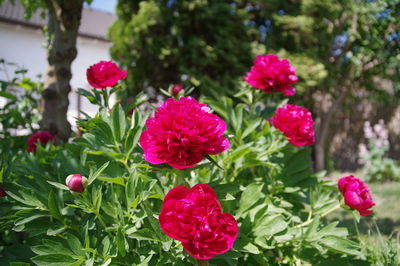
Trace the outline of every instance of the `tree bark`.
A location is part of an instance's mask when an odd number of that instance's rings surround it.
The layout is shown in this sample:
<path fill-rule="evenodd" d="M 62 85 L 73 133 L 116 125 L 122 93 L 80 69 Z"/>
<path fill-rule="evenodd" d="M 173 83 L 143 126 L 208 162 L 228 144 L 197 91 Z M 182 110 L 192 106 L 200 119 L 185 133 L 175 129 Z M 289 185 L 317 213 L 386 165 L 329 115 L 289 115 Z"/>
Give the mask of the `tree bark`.
<path fill-rule="evenodd" d="M 44 90 L 42 94 L 42 104 L 43 114 L 41 124 L 41 129 L 46 130 L 55 135 L 62 140 L 67 141 L 71 132 L 71 126 L 67 119 L 67 114 L 69 102 L 68 95 L 70 91 L 71 69 L 71 65 L 77 54 L 76 43 L 82 12 L 83 4 L 83 0 L 45 0 L 48 10 L 48 33 L 50 38 L 47 57 L 48 62 L 48 66 L 44 84 Z"/>
<path fill-rule="evenodd" d="M 321 112 L 322 115 L 320 117 L 317 134 L 317 139 L 314 147 L 315 151 L 315 170 L 320 171 L 324 170 L 326 165 L 325 154 L 326 145 L 328 141 L 329 135 L 332 129 L 331 126 L 331 122 L 334 116 L 332 115 L 336 114 L 344 98 L 347 94 L 347 90 L 344 90 L 336 99 L 333 103 L 331 108 L 325 113 Z"/>

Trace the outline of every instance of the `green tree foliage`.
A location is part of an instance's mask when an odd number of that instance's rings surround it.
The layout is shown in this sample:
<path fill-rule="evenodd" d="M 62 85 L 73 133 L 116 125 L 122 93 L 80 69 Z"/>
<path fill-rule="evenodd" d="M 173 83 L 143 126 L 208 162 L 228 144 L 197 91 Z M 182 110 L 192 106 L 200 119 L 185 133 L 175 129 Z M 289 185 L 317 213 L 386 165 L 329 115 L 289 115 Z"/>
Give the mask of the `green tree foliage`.
<path fill-rule="evenodd" d="M 232 1 L 215 0 L 211 1 L 204 0 L 188 1 L 181 0 L 171 1 L 160 0 L 142 1 L 132 1 L 120 0 L 117 7 L 118 19 L 110 30 L 110 37 L 113 43 L 111 50 L 112 56 L 129 70 L 128 85 L 131 94 L 135 94 L 150 86 L 158 89 L 160 87 L 165 88 L 172 83 L 182 83 L 200 88 L 202 93 L 215 96 L 232 93 L 236 79 L 245 73 L 252 59 L 250 37 L 245 24 L 246 20 L 246 12 L 236 8 Z"/>
<path fill-rule="evenodd" d="M 400 9 L 400 2 L 396 0 L 322 1 L 313 0 L 289 1 L 278 1 L 274 2 L 259 0 L 252 1 L 238 1 L 239 7 L 248 10 L 252 19 L 255 35 L 261 36 L 259 43 L 268 53 L 277 53 L 282 56 L 289 58 L 296 67 L 300 78 L 296 100 L 311 109 L 316 117 L 317 137 L 317 142 L 315 146 L 316 162 L 316 168 L 320 170 L 325 168 L 325 155 L 331 139 L 336 131 L 332 122 L 343 114 L 343 110 L 352 108 L 363 99 L 382 100 L 388 102 L 394 100 L 398 101 L 399 67 L 400 36 L 397 31 L 400 22 L 398 14 Z M 391 80 L 392 89 L 383 88 L 381 83 L 386 80 Z"/>

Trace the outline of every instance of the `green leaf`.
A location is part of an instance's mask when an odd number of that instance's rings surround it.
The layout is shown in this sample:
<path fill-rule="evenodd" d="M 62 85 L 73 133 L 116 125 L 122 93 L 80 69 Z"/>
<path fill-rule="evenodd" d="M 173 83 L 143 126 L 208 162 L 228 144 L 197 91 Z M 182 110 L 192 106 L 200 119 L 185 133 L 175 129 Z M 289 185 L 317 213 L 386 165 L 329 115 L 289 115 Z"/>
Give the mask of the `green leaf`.
<path fill-rule="evenodd" d="M 50 212 L 51 215 L 55 218 L 61 221 L 62 221 L 62 216 L 59 207 L 57 203 L 57 199 L 53 190 L 50 190 L 50 192 L 48 198 L 48 208 Z"/>
<path fill-rule="evenodd" d="M 61 254 L 51 254 L 47 255 L 40 255 L 36 256 L 31 259 L 36 265 L 43 266 L 70 266 L 70 264 L 75 262 L 76 260 L 70 256 Z"/>
<path fill-rule="evenodd" d="M 237 213 L 238 216 L 240 216 L 257 202 L 257 201 L 265 196 L 265 194 L 261 192 L 262 188 L 263 188 L 263 184 L 259 184 L 253 183 L 246 187 L 246 188 L 243 192 L 240 199 L 239 205 L 239 209 Z"/>
<path fill-rule="evenodd" d="M 51 181 L 47 181 L 48 183 L 60 189 L 65 190 L 69 190 L 67 186 L 60 183 Z"/>
<path fill-rule="evenodd" d="M 13 94 L 2 91 L 0 91 L 0 97 L 8 98 L 9 99 L 15 101 L 17 101 L 17 97 L 14 95 Z"/>
<path fill-rule="evenodd" d="M 116 142 L 119 143 L 122 138 L 124 137 L 126 128 L 126 115 L 123 109 L 119 103 L 118 103 L 114 106 L 113 110 L 112 117 L 113 130 L 114 136 Z"/>
<path fill-rule="evenodd" d="M 244 139 L 245 138 L 251 133 L 260 125 L 263 120 L 262 118 L 258 119 L 257 119 L 251 122 L 247 127 L 241 136 L 241 139 Z"/>
<path fill-rule="evenodd" d="M 224 170 L 217 162 L 211 155 L 206 154 L 205 156 L 208 160 L 212 162 L 212 164 L 213 164 L 219 168 L 219 169 Z"/>
<path fill-rule="evenodd" d="M 359 245 L 357 243 L 341 237 L 335 236 L 328 236 L 323 238 L 320 242 L 323 245 L 329 248 L 342 253 L 351 255 L 360 256 L 361 254 Z"/>
<path fill-rule="evenodd" d="M 304 235 L 305 238 L 313 238 L 313 237 L 317 232 L 318 227 L 320 219 L 320 217 L 319 216 L 315 216 L 311 224 L 308 227 Z"/>
<path fill-rule="evenodd" d="M 148 205 L 147 201 L 144 201 L 143 207 L 146 213 L 146 214 L 151 226 L 158 237 L 161 241 L 165 241 L 166 238 L 163 232 L 161 231 L 160 226 L 158 221 L 154 216 L 152 211 Z"/>
<path fill-rule="evenodd" d="M 88 184 L 89 185 L 106 169 L 110 162 L 109 161 L 105 163 L 100 167 L 100 168 L 89 177 Z"/>
<path fill-rule="evenodd" d="M 254 230 L 254 234 L 256 237 L 263 236 L 270 236 L 275 234 L 281 232 L 286 229 L 288 225 L 281 215 L 276 215 L 278 216 L 265 216 L 263 220 L 260 223 Z"/>
<path fill-rule="evenodd" d="M 66 239 L 68 243 L 69 246 L 73 252 L 75 254 L 79 256 L 84 256 L 85 254 L 83 247 L 79 239 L 74 235 L 70 233 L 67 233 L 66 235 Z"/>
<path fill-rule="evenodd" d="M 32 221 L 43 217 L 47 217 L 47 215 L 33 215 L 29 217 L 16 220 L 15 224 L 16 226 L 28 223 Z"/>
<path fill-rule="evenodd" d="M 124 186 L 125 182 L 123 177 L 108 178 L 102 177 L 98 177 L 98 179 L 103 181 L 112 183 Z"/>
<path fill-rule="evenodd" d="M 252 147 L 253 143 L 248 143 L 246 144 L 241 146 L 236 149 L 223 160 L 223 164 L 226 165 L 237 160 L 245 155 L 250 152 L 251 152 L 251 145 Z"/>
<path fill-rule="evenodd" d="M 126 250 L 125 246 L 126 241 L 123 233 L 121 228 L 118 228 L 117 237 L 117 246 L 119 253 L 123 256 L 121 257 L 125 257 L 126 253 Z"/>
<path fill-rule="evenodd" d="M 85 97 L 89 100 L 90 103 L 95 104 L 99 104 L 97 98 L 96 99 L 95 95 L 88 91 L 81 88 L 78 88 L 78 94 L 79 94 Z"/>
<path fill-rule="evenodd" d="M 130 239 L 131 238 L 139 240 L 157 241 L 159 241 L 159 240 L 154 238 L 154 232 L 147 228 L 143 228 L 143 229 L 138 230 L 132 233 L 129 233 L 129 235 L 127 230 L 127 235 Z"/>

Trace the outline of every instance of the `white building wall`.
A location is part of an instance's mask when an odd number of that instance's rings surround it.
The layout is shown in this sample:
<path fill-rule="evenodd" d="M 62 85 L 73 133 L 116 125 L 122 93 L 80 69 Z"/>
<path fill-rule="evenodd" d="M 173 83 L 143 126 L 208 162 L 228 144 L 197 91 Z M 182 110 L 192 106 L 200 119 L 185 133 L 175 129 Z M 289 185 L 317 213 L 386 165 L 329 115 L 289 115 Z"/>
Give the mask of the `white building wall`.
<path fill-rule="evenodd" d="M 27 28 L 27 27 L 0 22 L 0 58 L 4 59 L 8 62 L 17 63 L 19 66 L 28 70 L 26 76 L 34 80 L 38 80 L 37 75 L 44 75 L 46 71 L 47 65 L 45 43 L 44 35 L 40 29 Z M 78 54 L 72 65 L 72 77 L 71 84 L 72 90 L 69 96 L 70 104 L 68 114 L 68 119 L 72 125 L 75 125 L 75 118 L 78 117 L 78 96 L 76 93 L 77 88 L 91 89 L 86 79 L 86 69 L 91 65 L 96 63 L 101 60 L 110 60 L 109 49 L 112 43 L 82 37 L 78 37 L 77 44 Z M 96 106 L 91 104 L 83 97 L 81 97 L 81 110 L 88 114 L 93 115 L 97 110 Z M 0 79 L 4 80 L 15 77 L 14 72 L 18 67 L 8 66 L 8 78 L 4 70 L 0 70 Z M 4 99 L 0 98 L 0 101 Z"/>

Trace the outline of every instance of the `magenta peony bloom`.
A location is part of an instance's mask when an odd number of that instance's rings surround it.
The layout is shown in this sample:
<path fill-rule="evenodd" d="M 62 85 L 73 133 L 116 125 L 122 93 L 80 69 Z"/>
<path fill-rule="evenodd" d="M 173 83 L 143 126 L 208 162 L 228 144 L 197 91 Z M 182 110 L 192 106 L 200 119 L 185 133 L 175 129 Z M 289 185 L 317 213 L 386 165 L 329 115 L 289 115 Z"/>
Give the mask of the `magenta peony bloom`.
<path fill-rule="evenodd" d="M 367 216 L 373 213 L 373 211 L 369 209 L 376 205 L 372 199 L 368 186 L 361 180 L 351 175 L 350 176 L 342 177 L 338 182 L 338 187 L 344 197 L 345 204 L 351 208 L 357 210 L 361 216 Z"/>
<path fill-rule="evenodd" d="M 231 249 L 238 235 L 238 227 L 235 218 L 230 214 L 226 213 L 222 213 L 221 206 L 213 189 L 205 184 L 198 184 L 189 189 L 182 186 L 176 187 L 169 191 L 164 200 L 159 218 L 161 228 L 165 234 L 174 239 L 181 241 L 183 246 L 188 253 L 193 257 L 200 260 L 206 260 L 211 258 L 218 254 L 225 253 Z"/>
<path fill-rule="evenodd" d="M 83 193 L 87 184 L 88 181 L 86 177 L 82 176 L 79 174 L 71 174 L 73 175 L 69 175 L 66 179 L 66 184 L 68 188 L 72 191 L 80 193 Z"/>
<path fill-rule="evenodd" d="M 177 96 L 179 93 L 180 92 L 184 89 L 182 84 L 175 84 L 174 86 L 173 84 L 171 91 L 173 96 Z"/>
<path fill-rule="evenodd" d="M 8 195 L 7 194 L 5 190 L 0 186 L 0 197 L 4 197 Z"/>
<path fill-rule="evenodd" d="M 116 85 L 119 80 L 125 79 L 127 75 L 127 71 L 119 69 L 115 63 L 111 61 L 101 61 L 98 63 L 93 65 L 88 68 L 86 73 L 89 84 L 95 88 L 99 89 L 103 89 L 107 87 L 111 87 Z"/>
<path fill-rule="evenodd" d="M 228 139 L 222 136 L 226 129 L 226 125 L 224 121 L 214 114 L 209 113 L 209 108 L 206 104 L 201 104 L 191 97 L 181 97 L 179 100 L 169 99 L 157 109 L 153 117 L 149 118 L 146 122 L 146 129 L 142 134 L 140 138 L 140 144 L 144 151 L 144 159 L 150 163 L 155 164 L 160 164 L 165 163 L 175 168 L 182 169 L 192 167 L 201 161 L 205 154 L 215 155 L 221 153 L 229 148 L 229 143 Z"/>
<path fill-rule="evenodd" d="M 49 141 L 53 141 L 55 140 L 55 136 L 54 136 L 47 131 L 40 131 L 35 133 L 27 139 L 27 151 L 30 152 L 35 152 L 36 150 L 36 146 L 39 142 L 42 145 L 46 145 Z"/>
<path fill-rule="evenodd" d="M 287 137 L 289 142 L 293 145 L 298 146 L 305 146 L 312 145 L 315 141 L 315 134 L 313 126 L 313 122 L 311 112 L 300 106 L 287 104 L 281 108 L 277 108 L 276 113 L 271 119 L 272 125 L 280 131 Z"/>
<path fill-rule="evenodd" d="M 287 59 L 280 60 L 279 57 L 273 54 L 268 54 L 266 55 L 262 55 L 256 56 L 256 58 L 250 72 L 248 72 L 244 79 L 247 82 L 252 86 L 256 88 L 261 89 L 266 93 L 270 93 L 276 91 L 281 92 L 287 96 L 293 96 L 295 93 L 295 89 L 291 86 L 298 81 L 298 77 L 296 75 L 296 70 L 290 63 Z"/>

